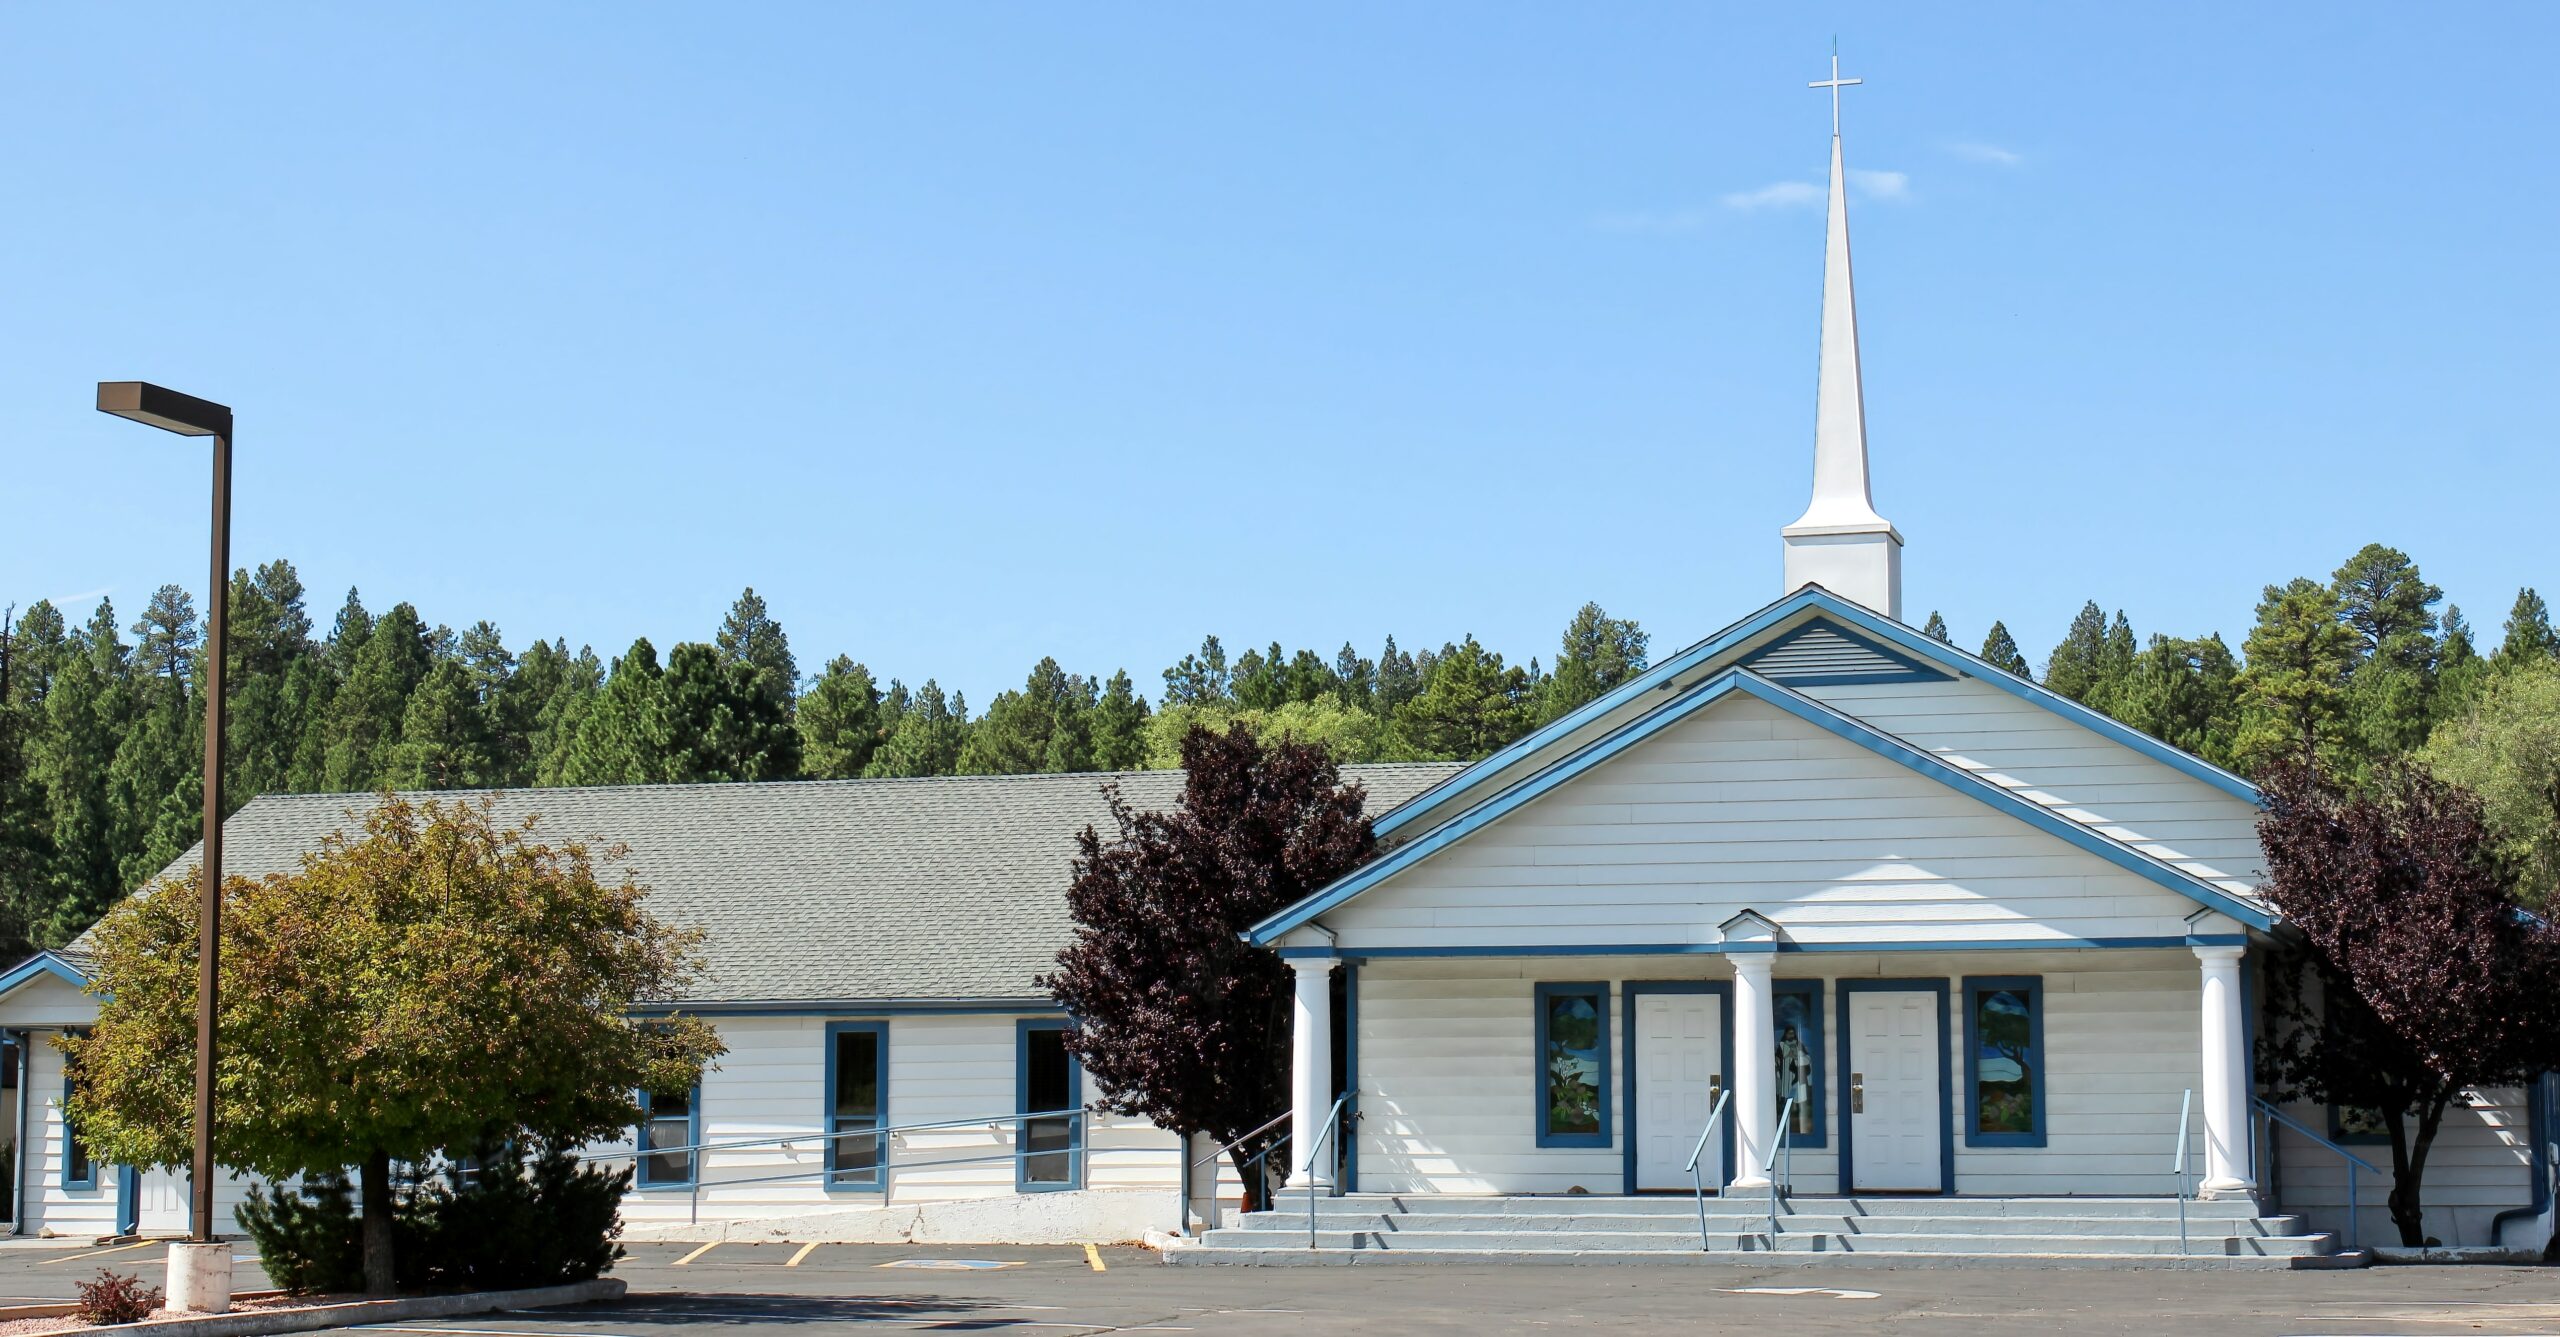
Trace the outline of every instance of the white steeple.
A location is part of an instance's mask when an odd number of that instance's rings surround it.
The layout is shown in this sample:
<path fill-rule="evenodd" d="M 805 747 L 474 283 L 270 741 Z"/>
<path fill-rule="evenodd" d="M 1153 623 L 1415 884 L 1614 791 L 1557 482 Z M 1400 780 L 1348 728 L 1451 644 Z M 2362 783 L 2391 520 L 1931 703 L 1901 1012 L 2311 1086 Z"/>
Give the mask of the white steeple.
<path fill-rule="evenodd" d="M 1812 500 L 1803 515 L 1783 530 L 1786 593 L 1816 582 L 1832 592 L 1899 620 L 1901 616 L 1901 535 L 1873 509 L 1870 492 L 1839 118 L 1839 90 L 1863 81 L 1840 78 L 1835 49 L 1831 78 L 1808 86 L 1829 91 L 1833 106 L 1826 255 L 1821 330 Z"/>

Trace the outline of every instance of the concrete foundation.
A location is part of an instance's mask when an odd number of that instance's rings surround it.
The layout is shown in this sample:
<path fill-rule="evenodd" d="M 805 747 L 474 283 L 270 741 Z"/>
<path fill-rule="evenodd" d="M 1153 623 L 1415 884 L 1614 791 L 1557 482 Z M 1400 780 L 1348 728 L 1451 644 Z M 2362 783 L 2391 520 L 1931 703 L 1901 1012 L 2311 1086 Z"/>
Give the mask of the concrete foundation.
<path fill-rule="evenodd" d="M 228 1312 L 233 1294 L 233 1247 L 228 1243 L 194 1243 L 180 1242 L 171 1244 L 167 1265 L 166 1303 L 171 1309 L 187 1313 L 218 1314 Z"/>

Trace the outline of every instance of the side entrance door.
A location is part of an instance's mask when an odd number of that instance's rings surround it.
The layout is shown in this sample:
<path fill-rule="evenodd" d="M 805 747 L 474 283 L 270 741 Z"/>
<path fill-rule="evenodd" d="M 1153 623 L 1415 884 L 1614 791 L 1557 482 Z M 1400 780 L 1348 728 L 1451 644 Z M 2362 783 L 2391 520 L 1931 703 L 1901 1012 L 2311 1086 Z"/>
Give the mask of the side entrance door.
<path fill-rule="evenodd" d="M 1894 991 L 1851 993 L 1848 1088 L 1854 1191 L 1939 1191 L 1943 1188 L 1941 1154 L 1945 1105 L 1940 1057 L 1941 1004 L 1935 991 Z"/>
<path fill-rule="evenodd" d="M 124 1209 L 129 1215 L 128 1231 L 149 1235 L 185 1234 L 189 1228 L 188 1173 L 182 1170 L 162 1167 L 128 1172 L 121 1184 L 131 1186 L 132 1205 Z"/>
<path fill-rule="evenodd" d="M 1686 1165 L 1722 1086 L 1722 1004 L 1719 996 L 1703 993 L 1641 993 L 1634 1008 L 1637 1128 L 1636 1189 L 1690 1189 L 1693 1181 Z M 1723 1138 L 1711 1138 L 1699 1162 L 1699 1174 L 1711 1189 L 1724 1184 Z"/>

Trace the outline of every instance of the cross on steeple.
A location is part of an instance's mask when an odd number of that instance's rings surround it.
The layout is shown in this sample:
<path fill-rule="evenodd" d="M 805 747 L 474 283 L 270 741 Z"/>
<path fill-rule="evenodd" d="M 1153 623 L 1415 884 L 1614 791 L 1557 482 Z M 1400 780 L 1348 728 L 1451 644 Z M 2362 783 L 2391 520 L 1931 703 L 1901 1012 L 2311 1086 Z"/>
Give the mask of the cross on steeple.
<path fill-rule="evenodd" d="M 1842 79 L 1839 74 L 1839 64 L 1835 39 L 1831 60 L 1831 78 L 1824 81 L 1813 81 L 1808 84 L 1809 88 L 1828 89 L 1831 95 L 1835 138 L 1840 134 L 1840 115 L 1839 90 L 1844 87 L 1862 84 L 1862 79 Z"/>

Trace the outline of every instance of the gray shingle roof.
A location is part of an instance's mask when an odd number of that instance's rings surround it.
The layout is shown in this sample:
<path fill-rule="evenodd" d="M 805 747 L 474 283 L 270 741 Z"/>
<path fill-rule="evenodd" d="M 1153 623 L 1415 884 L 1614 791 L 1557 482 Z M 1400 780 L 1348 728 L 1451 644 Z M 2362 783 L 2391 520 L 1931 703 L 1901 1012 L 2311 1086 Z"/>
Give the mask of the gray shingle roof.
<path fill-rule="evenodd" d="M 1112 782 L 1140 810 L 1171 808 L 1180 793 L 1180 771 L 1128 773 L 615 787 L 494 791 L 495 816 L 504 823 L 539 813 L 541 836 L 628 845 L 628 867 L 651 892 L 649 907 L 661 920 L 703 928 L 709 978 L 689 1002 L 722 1003 L 1041 999 L 1032 977 L 1050 968 L 1072 931 L 1064 900 L 1074 836 L 1089 824 L 1110 829 L 1102 785 Z M 299 858 L 374 803 L 370 795 L 262 795 L 226 821 L 226 876 L 257 877 L 298 868 Z M 1462 769 L 1453 763 L 1346 766 L 1345 777 L 1367 787 L 1371 816 L 1382 814 Z M 169 870 L 183 869 L 201 856 L 193 849 Z"/>

